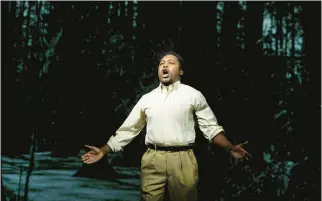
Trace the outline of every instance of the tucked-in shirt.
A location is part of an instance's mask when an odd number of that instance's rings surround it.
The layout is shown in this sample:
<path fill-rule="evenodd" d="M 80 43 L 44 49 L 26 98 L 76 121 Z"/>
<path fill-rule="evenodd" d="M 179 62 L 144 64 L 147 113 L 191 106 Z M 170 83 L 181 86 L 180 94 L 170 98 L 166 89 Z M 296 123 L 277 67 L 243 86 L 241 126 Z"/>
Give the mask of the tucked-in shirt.
<path fill-rule="evenodd" d="M 178 81 L 174 84 L 169 86 L 164 86 L 160 84 L 157 88 L 142 96 L 138 102 L 134 107 L 127 118 L 113 137 L 112 135 L 107 143 L 114 152 L 122 151 L 124 147 L 136 137 L 147 124 L 146 130 L 145 143 L 148 144 L 154 144 L 160 146 L 181 146 L 190 144 L 195 142 L 195 138 L 196 134 L 195 129 L 195 122 L 194 113 L 197 120 L 199 127 L 206 139 L 211 140 L 218 134 L 224 131 L 223 127 L 218 124 L 215 116 L 201 92 Z"/>

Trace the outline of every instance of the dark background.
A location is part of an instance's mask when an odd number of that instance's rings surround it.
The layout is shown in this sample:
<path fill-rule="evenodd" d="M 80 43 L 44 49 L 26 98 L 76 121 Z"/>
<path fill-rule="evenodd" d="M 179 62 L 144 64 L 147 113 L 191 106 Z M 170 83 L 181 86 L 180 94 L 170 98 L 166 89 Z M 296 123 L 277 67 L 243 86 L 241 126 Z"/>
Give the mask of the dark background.
<path fill-rule="evenodd" d="M 221 125 L 225 128 L 228 137 L 234 144 L 248 140 L 247 150 L 254 156 L 251 161 L 234 166 L 224 151 L 209 145 L 198 129 L 196 154 L 199 162 L 200 184 L 198 188 L 200 200 L 312 200 L 319 200 L 320 181 L 321 135 L 320 93 L 321 89 L 321 2 L 184 2 L 1 2 L 2 82 L 2 155 L 13 157 L 28 152 L 31 146 L 38 152 L 52 151 L 52 155 L 61 157 L 74 156 L 87 144 L 102 146 L 122 123 L 140 97 L 158 85 L 156 68 L 158 55 L 162 51 L 175 50 L 185 58 L 185 73 L 181 81 L 199 90 L 203 93 Z M 145 151 L 144 141 L 145 130 L 124 151 L 122 165 L 139 167 L 141 154 Z M 272 25 L 265 28 L 267 23 Z"/>

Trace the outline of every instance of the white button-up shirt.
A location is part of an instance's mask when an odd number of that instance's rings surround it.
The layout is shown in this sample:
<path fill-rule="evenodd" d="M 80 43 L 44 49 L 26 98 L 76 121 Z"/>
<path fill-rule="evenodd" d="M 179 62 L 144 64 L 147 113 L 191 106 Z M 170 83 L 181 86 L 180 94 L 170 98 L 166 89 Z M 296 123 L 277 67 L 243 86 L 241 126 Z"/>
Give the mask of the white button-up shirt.
<path fill-rule="evenodd" d="M 124 146 L 125 146 L 137 136 L 147 123 L 147 128 L 145 140 L 146 145 L 149 143 L 161 146 L 178 146 L 187 145 L 195 142 L 195 127 L 194 115 L 195 113 L 200 130 L 202 131 L 206 139 L 211 140 L 218 134 L 224 131 L 222 126 L 218 125 L 216 118 L 201 92 L 178 81 L 176 83 L 167 87 L 160 84 L 157 88 L 142 96 L 120 128 L 116 131 L 116 135 L 111 137 L 107 143 L 114 152 L 122 151 Z"/>

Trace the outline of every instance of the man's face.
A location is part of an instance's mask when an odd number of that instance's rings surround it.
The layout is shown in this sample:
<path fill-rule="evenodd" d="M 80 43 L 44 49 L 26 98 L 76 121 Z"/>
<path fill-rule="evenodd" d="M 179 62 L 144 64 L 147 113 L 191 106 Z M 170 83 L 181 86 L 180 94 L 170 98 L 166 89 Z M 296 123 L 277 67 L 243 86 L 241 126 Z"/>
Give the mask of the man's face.
<path fill-rule="evenodd" d="M 161 60 L 159 64 L 158 72 L 158 76 L 160 81 L 163 85 L 167 86 L 174 83 L 179 80 L 182 73 L 179 62 L 176 56 L 172 55 L 165 55 Z"/>

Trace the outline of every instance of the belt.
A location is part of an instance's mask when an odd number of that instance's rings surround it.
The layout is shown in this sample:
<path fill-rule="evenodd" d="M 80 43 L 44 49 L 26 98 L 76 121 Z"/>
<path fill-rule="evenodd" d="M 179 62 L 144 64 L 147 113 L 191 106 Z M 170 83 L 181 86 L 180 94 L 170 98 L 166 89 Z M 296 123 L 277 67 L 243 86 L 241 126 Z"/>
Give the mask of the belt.
<path fill-rule="evenodd" d="M 194 147 L 194 144 L 187 145 L 183 146 L 159 146 L 152 144 L 147 144 L 147 147 L 151 149 L 163 151 L 168 151 L 172 152 L 185 151 L 191 149 L 195 148 Z"/>

